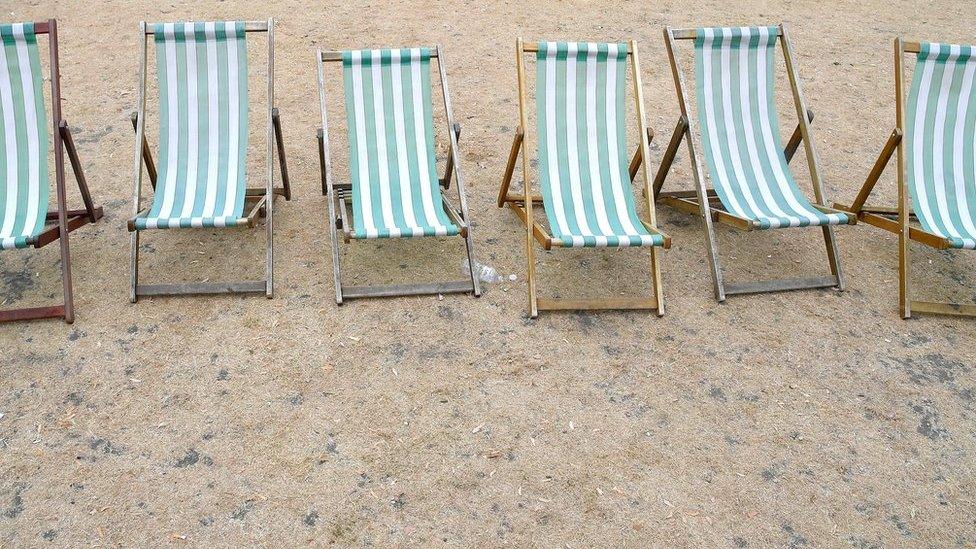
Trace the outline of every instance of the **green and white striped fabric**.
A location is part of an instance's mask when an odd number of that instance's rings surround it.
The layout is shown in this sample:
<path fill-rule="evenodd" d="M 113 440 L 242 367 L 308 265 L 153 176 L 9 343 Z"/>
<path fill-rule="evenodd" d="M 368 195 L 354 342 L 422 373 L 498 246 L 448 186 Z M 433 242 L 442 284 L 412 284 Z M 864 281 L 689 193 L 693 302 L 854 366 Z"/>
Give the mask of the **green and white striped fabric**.
<path fill-rule="evenodd" d="M 436 173 L 430 73 L 430 50 L 426 48 L 357 50 L 342 52 L 346 114 L 349 131 L 350 161 L 353 201 L 353 237 L 358 238 L 373 238 L 458 235 L 459 229 L 446 214 Z"/>
<path fill-rule="evenodd" d="M 649 234 L 637 216 L 629 179 L 626 136 L 626 89 L 625 85 L 628 48 L 626 44 L 541 42 L 537 54 L 537 111 L 540 182 L 549 225 L 557 244 L 566 247 L 620 247 L 663 244 L 663 236 Z"/>
<path fill-rule="evenodd" d="M 733 215 L 758 222 L 760 229 L 845 224 L 849 218 L 843 214 L 826 214 L 816 209 L 798 188 L 784 155 L 774 97 L 774 64 L 778 27 L 698 28 L 695 40 L 696 75 L 696 92 L 704 153 L 713 185 L 724 207 Z"/>
<path fill-rule="evenodd" d="M 2 45 L 0 52 L 0 182 L 0 235 L 0 249 L 25 248 L 45 226 L 49 193 L 48 168 L 48 142 L 41 67 L 33 23 L 0 25 L 0 38 Z"/>
<path fill-rule="evenodd" d="M 159 160 L 158 181 L 149 215 L 135 219 L 137 229 L 234 226 L 247 221 L 242 217 L 245 196 L 248 113 L 247 49 L 244 22 L 156 23 L 154 30 L 160 109 Z"/>
<path fill-rule="evenodd" d="M 906 135 L 908 183 L 917 217 L 925 230 L 948 239 L 954 248 L 976 249 L 976 88 L 973 83 L 976 72 L 976 49 L 972 46 L 931 43 L 923 43 L 918 54 L 912 87 L 908 98 Z"/>

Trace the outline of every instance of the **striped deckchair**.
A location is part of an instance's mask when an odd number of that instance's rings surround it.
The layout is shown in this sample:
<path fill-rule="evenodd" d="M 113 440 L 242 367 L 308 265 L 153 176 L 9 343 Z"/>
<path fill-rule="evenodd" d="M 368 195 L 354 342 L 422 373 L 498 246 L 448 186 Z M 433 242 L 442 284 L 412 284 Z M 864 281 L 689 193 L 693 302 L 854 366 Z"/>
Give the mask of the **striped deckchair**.
<path fill-rule="evenodd" d="M 976 305 L 969 305 L 911 300 L 908 240 L 914 240 L 938 249 L 976 249 L 976 106 L 976 46 L 904 41 L 899 38 L 894 41 L 895 56 L 896 126 L 862 188 L 851 206 L 838 205 L 868 223 L 899 234 L 900 310 L 903 318 L 909 318 L 913 310 L 925 313 L 976 316 Z M 898 153 L 898 174 L 899 200 L 896 208 L 864 205 L 896 149 Z M 901 90 L 905 89 L 904 56 L 906 52 L 916 53 L 916 64 L 906 107 Z M 913 217 L 922 227 L 909 226 Z"/>
<path fill-rule="evenodd" d="M 70 324 L 74 318 L 68 233 L 88 223 L 93 223 L 103 216 L 102 208 L 93 205 L 81 165 L 66 121 L 62 118 L 59 79 L 57 24 L 52 20 L 36 23 L 0 24 L 0 182 L 0 246 L 0 250 L 20 249 L 31 246 L 39 248 L 56 240 L 60 241 L 62 280 L 65 302 L 61 305 L 0 311 L 0 322 L 44 318 L 62 318 Z M 48 34 L 49 39 L 57 209 L 48 211 L 50 185 L 48 167 L 49 146 L 42 71 L 37 38 L 41 34 Z M 64 155 L 66 149 L 85 205 L 83 210 L 67 210 L 66 201 Z"/>
<path fill-rule="evenodd" d="M 666 29 L 665 33 L 681 114 L 654 183 L 655 196 L 662 202 L 685 212 L 702 215 L 705 223 L 715 296 L 721 302 L 728 295 L 829 287 L 843 289 L 844 283 L 832 227 L 857 222 L 855 217 L 826 206 L 817 153 L 810 135 L 811 113 L 806 109 L 795 68 L 788 33 L 783 25 L 763 27 Z M 748 231 L 794 227 L 821 227 L 824 235 L 831 275 L 729 284 L 724 283 L 713 225 L 716 221 Z M 713 189 L 706 189 L 692 133 L 693 125 L 676 50 L 677 39 L 693 39 L 695 59 L 695 92 L 701 143 Z M 776 42 L 781 44 L 799 122 L 787 146 L 783 147 L 774 97 Z M 697 188 L 691 191 L 662 192 L 663 184 L 682 140 L 686 135 Z M 804 145 L 816 202 L 812 203 L 798 187 L 788 164 L 802 141 Z"/>
<path fill-rule="evenodd" d="M 519 38 L 516 45 L 520 103 L 520 120 L 498 197 L 498 207 L 508 205 L 527 226 L 526 240 L 530 316 L 535 318 L 540 310 L 605 309 L 656 309 L 659 315 L 664 314 L 658 248 L 670 246 L 670 239 L 656 228 L 653 202 L 648 203 L 648 222 L 638 218 L 631 185 L 640 164 L 644 164 L 645 184 L 650 184 L 644 159 L 652 133 L 646 129 L 636 47 L 632 43 L 542 42 L 525 43 Z M 533 238 L 547 250 L 553 247 L 650 247 L 654 295 L 650 298 L 571 299 L 541 299 L 536 297 Z M 524 52 L 534 52 L 536 60 L 536 101 L 540 196 L 532 195 L 524 135 L 527 109 L 523 60 Z M 643 138 L 632 161 L 628 167 L 626 133 L 626 74 L 629 57 L 633 74 L 638 127 Z M 519 154 L 523 160 L 524 191 L 522 195 L 508 193 Z M 533 203 L 543 204 L 551 234 L 533 218 Z"/>
<path fill-rule="evenodd" d="M 318 135 L 323 177 L 323 193 L 328 196 L 330 217 L 334 223 L 331 231 L 336 303 L 352 298 L 474 292 L 475 297 L 481 294 L 463 183 L 460 172 L 457 142 L 461 128 L 453 122 L 442 49 L 424 48 L 384 49 L 317 52 L 322 122 Z M 337 234 L 341 229 L 345 240 L 435 236 L 462 236 L 466 243 L 470 280 L 420 284 L 342 287 Z M 335 184 L 331 177 L 324 67 L 326 62 L 341 63 L 349 147 L 350 184 Z M 437 60 L 450 138 L 450 150 L 444 179 L 437 178 L 432 92 L 430 68 L 432 58 Z M 454 207 L 440 189 L 448 187 L 452 177 L 456 177 L 460 210 Z"/>
<path fill-rule="evenodd" d="M 290 190 L 283 149 L 278 112 L 274 106 L 273 75 L 273 19 L 266 22 L 202 22 L 142 24 L 142 72 L 138 110 L 133 116 L 133 126 L 136 131 L 134 213 L 128 224 L 131 235 L 130 299 L 135 303 L 139 296 L 156 295 L 257 292 L 273 296 L 273 255 L 272 204 L 279 194 L 290 200 Z M 258 216 L 266 218 L 267 242 L 266 280 L 256 281 L 143 285 L 138 283 L 139 233 L 144 230 L 174 228 L 218 228 L 244 226 L 253 227 Z M 267 183 L 265 188 L 247 189 L 248 106 L 247 32 L 267 32 L 269 46 Z M 159 164 L 157 172 L 145 135 L 144 120 L 146 88 L 146 42 L 150 34 L 154 41 L 159 99 Z M 141 207 L 142 164 L 145 163 L 153 191 L 152 203 L 146 210 Z M 274 187 L 274 145 L 278 150 L 283 187 Z"/>

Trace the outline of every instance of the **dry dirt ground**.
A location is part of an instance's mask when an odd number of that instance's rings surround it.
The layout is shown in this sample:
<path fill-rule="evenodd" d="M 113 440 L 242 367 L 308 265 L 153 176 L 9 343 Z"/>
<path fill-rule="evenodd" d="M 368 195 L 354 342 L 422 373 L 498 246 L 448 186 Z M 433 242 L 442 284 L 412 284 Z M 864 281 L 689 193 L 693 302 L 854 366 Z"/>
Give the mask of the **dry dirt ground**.
<path fill-rule="evenodd" d="M 635 38 L 641 50 L 647 116 L 663 142 L 676 118 L 677 106 L 662 37 L 662 27 L 785 22 L 790 25 L 830 198 L 850 201 L 893 125 L 891 40 L 897 36 L 974 43 L 969 2 L 791 1 L 527 2 L 398 2 L 394 8 L 358 2 L 1 1 L 3 21 L 59 18 L 65 116 L 74 128 L 93 193 L 106 209 L 106 220 L 72 234 L 77 323 L 38 322 L 0 327 L 0 546 L 341 545 L 828 547 L 972 547 L 976 542 L 975 321 L 941 317 L 899 320 L 896 309 L 896 239 L 867 225 L 837 230 L 849 289 L 732 298 L 722 305 L 712 299 L 700 221 L 663 207 L 658 222 L 675 239 L 662 264 L 668 314 L 549 314 L 531 322 L 525 316 L 523 230 L 512 214 L 493 205 L 516 120 L 514 37 L 616 41 Z M 128 117 L 136 102 L 138 21 L 257 19 L 277 18 L 277 92 L 295 199 L 276 203 L 277 293 L 272 301 L 257 297 L 126 299 L 133 140 Z M 445 45 L 456 117 L 463 124 L 462 155 L 480 260 L 519 280 L 487 285 L 484 297 L 452 296 L 334 304 L 328 232 L 314 137 L 319 120 L 313 50 L 433 44 Z M 260 276 L 265 232 L 237 232 L 155 232 L 143 239 L 143 280 Z M 804 228 L 746 235 L 722 227 L 719 237 L 730 279 L 827 269 L 819 231 Z M 460 240 L 343 245 L 348 283 L 460 276 Z M 648 291 L 646 250 L 540 252 L 541 295 L 606 292 L 608 278 L 633 291 Z M 4 252 L 0 258 L 4 307 L 59 299 L 56 245 L 37 252 Z M 976 299 L 976 256 L 914 248 L 916 290 L 933 298 Z M 253 36 L 251 184 L 263 185 L 263 37 Z M 334 161 L 340 179 L 347 168 L 338 71 L 329 75 Z M 683 150 L 667 188 L 690 187 L 688 157 Z M 779 97 L 785 133 L 793 124 L 780 61 Z M 886 175 L 879 199 L 894 200 L 893 179 Z M 657 170 L 664 143 L 655 143 L 650 166 Z"/>

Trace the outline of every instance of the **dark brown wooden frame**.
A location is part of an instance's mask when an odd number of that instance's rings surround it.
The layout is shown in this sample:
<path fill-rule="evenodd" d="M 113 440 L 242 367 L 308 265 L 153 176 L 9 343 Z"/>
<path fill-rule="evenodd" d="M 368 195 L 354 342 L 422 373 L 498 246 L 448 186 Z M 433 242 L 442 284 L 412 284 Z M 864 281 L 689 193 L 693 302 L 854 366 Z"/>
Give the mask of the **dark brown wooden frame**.
<path fill-rule="evenodd" d="M 103 208 L 94 206 L 72 136 L 67 122 L 62 118 L 61 104 L 58 38 L 56 20 L 51 19 L 34 23 L 35 34 L 47 34 L 49 40 L 53 131 L 56 180 L 57 210 L 47 212 L 46 221 L 57 221 L 27 242 L 35 248 L 40 248 L 56 240 L 60 240 L 61 272 L 64 300 L 62 305 L 5 310 L 0 312 L 0 322 L 50 318 L 62 318 L 69 324 L 74 321 L 73 297 L 68 234 L 76 229 L 103 217 Z M 85 208 L 80 210 L 67 210 L 64 161 L 65 150 L 78 185 Z"/>
<path fill-rule="evenodd" d="M 915 241 L 940 250 L 951 249 L 950 240 L 909 224 L 915 215 L 910 206 L 911 197 L 907 182 L 906 161 L 903 139 L 905 128 L 905 82 L 904 57 L 906 53 L 919 53 L 921 43 L 904 41 L 901 37 L 894 39 L 894 80 L 896 115 L 896 124 L 858 194 L 850 206 L 835 203 L 835 207 L 846 211 L 869 224 L 899 235 L 899 307 L 902 318 L 909 319 L 914 311 L 931 314 L 976 317 L 976 304 L 962 304 L 912 300 L 910 290 L 909 241 Z M 897 165 L 898 204 L 895 208 L 873 206 L 864 204 L 897 150 Z"/>
<path fill-rule="evenodd" d="M 266 219 L 266 279 L 256 281 L 196 282 L 156 284 L 138 284 L 139 237 L 141 232 L 135 228 L 135 218 L 146 213 L 141 207 L 142 174 L 143 162 L 149 176 L 152 189 L 156 187 L 156 170 L 145 134 L 145 115 L 147 68 L 147 40 L 154 30 L 145 22 L 140 22 L 141 45 L 139 94 L 137 111 L 131 117 L 136 136 L 135 145 L 135 165 L 133 203 L 133 213 L 127 224 L 130 234 L 130 301 L 134 303 L 143 296 L 255 293 L 264 293 L 268 299 L 273 298 L 273 204 L 276 196 L 284 196 L 286 200 L 292 199 L 278 110 L 274 105 L 274 18 L 266 21 L 245 21 L 245 32 L 266 32 L 268 41 L 267 177 L 266 188 L 246 188 L 245 205 L 249 210 L 246 224 L 237 226 L 255 227 L 259 216 Z M 282 187 L 274 187 L 274 156 L 277 150 L 282 180 Z"/>
<path fill-rule="evenodd" d="M 410 296 L 455 293 L 472 293 L 476 298 L 481 296 L 480 280 L 473 248 L 473 237 L 468 212 L 464 184 L 461 172 L 458 144 L 461 132 L 460 125 L 454 121 L 442 48 L 438 45 L 430 47 L 432 59 L 436 59 L 444 104 L 450 144 L 450 154 L 447 159 L 444 177 L 440 179 L 441 197 L 446 213 L 460 229 L 460 237 L 464 239 L 468 261 L 470 280 L 412 284 L 397 284 L 342 287 L 341 280 L 338 233 L 342 230 L 344 243 L 349 243 L 352 239 L 350 216 L 346 207 L 351 199 L 352 187 L 350 183 L 339 184 L 333 183 L 328 133 L 328 122 L 324 75 L 324 62 L 341 62 L 341 51 L 317 51 L 316 57 L 322 126 L 317 133 L 320 165 L 322 177 L 322 194 L 328 197 L 328 206 L 336 304 L 342 305 L 344 300 L 357 298 Z M 456 180 L 459 208 L 455 207 L 442 192 L 449 189 L 452 177 Z"/>
<path fill-rule="evenodd" d="M 655 199 L 680 211 L 702 216 L 705 226 L 708 259 L 710 263 L 715 298 L 720 302 L 725 301 L 727 295 L 745 294 L 832 287 L 844 290 L 845 283 L 832 225 L 823 225 L 822 229 L 831 275 L 823 276 L 779 279 L 726 284 L 719 258 L 717 242 L 713 224 L 717 222 L 748 231 L 756 229 L 755 221 L 736 216 L 723 209 L 714 190 L 705 188 L 705 179 L 697 153 L 694 135 L 694 123 L 691 119 L 683 72 L 677 57 L 676 40 L 690 40 L 696 37 L 697 29 L 674 29 L 666 26 L 664 35 L 680 109 L 680 115 L 654 182 L 653 190 Z M 813 143 L 810 125 L 814 114 L 807 108 L 794 64 L 791 43 L 785 25 L 779 24 L 777 28 L 799 122 L 784 151 L 788 162 L 803 142 L 815 197 L 814 207 L 825 213 L 845 213 L 826 206 L 826 197 L 820 173 L 819 156 Z M 693 190 L 661 192 L 683 138 L 687 138 L 688 151 L 696 186 Z M 849 224 L 856 224 L 855 216 L 849 216 Z"/>

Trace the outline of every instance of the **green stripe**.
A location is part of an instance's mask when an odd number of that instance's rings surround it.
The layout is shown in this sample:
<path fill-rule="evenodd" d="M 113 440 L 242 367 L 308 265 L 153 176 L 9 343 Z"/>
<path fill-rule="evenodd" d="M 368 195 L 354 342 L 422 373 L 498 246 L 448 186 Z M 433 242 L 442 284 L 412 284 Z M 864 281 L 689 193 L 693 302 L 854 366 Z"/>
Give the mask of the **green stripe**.
<path fill-rule="evenodd" d="M 217 204 L 216 212 L 221 212 L 226 202 L 228 180 L 229 174 L 227 169 L 229 158 L 232 153 L 229 149 L 228 142 L 230 124 L 229 119 L 229 81 L 230 76 L 228 64 L 228 52 L 226 31 L 219 24 L 216 31 L 217 48 L 218 100 L 218 119 L 219 129 L 218 134 L 222 139 L 218 152 L 218 171 Z"/>
<path fill-rule="evenodd" d="M 29 177 L 29 153 L 27 145 L 26 106 L 21 73 L 15 41 L 13 35 L 4 35 L 3 40 L 8 62 L 8 70 L 14 106 L 15 136 L 18 144 L 17 151 L 17 174 L 19 190 L 15 217 L 14 234 L 23 234 L 26 222 L 28 185 Z"/>
<path fill-rule="evenodd" d="M 7 150 L 8 145 L 6 137 L 8 111 L 3 101 L 0 101 L 0 141 L 1 149 L 5 153 L 0 156 L 0 229 L 6 224 L 7 217 L 6 212 L 6 207 L 8 199 L 7 186 L 8 155 L 10 154 Z M 11 32 L 11 25 L 4 25 L 0 27 L 0 42 L 3 46 L 0 51 L 9 66 L 10 60 L 5 43 L 7 34 Z M 3 73 L 0 77 L 9 81 L 9 73 Z M 9 236 L 0 233 L 0 237 Z M 17 234 L 11 231 L 10 235 Z M 16 199 L 14 196 L 9 199 Z M 20 196 L 20 191 L 16 196 Z M 11 111 L 8 115 L 12 115 Z"/>
<path fill-rule="evenodd" d="M 421 188 L 423 184 L 420 172 L 420 165 L 421 159 L 417 153 L 420 149 L 416 136 L 416 125 L 412 113 L 421 106 L 415 104 L 413 94 L 415 89 L 412 76 L 411 63 L 402 59 L 400 66 L 404 115 L 404 128 L 406 148 L 408 152 L 407 157 L 412 197 L 412 211 L 419 224 L 423 224 L 425 214 L 421 197 Z M 401 50 L 401 55 L 410 56 L 410 50 Z"/>
<path fill-rule="evenodd" d="M 195 77 L 197 89 L 197 167 L 196 190 L 191 215 L 198 218 L 203 215 L 207 189 L 207 179 L 209 167 L 209 123 L 208 90 L 209 84 L 207 74 L 207 50 L 204 24 L 197 22 L 194 26 L 194 36 L 197 71 Z M 194 78 L 192 74 L 187 78 Z"/>
<path fill-rule="evenodd" d="M 239 85 L 238 93 L 239 97 L 238 108 L 240 116 L 237 154 L 239 168 L 238 175 L 236 200 L 233 211 L 243 213 L 245 199 L 248 133 L 248 82 L 246 36 L 245 24 L 238 20 L 235 24 L 235 34 L 240 37 L 237 50 L 238 57 L 237 74 Z"/>

